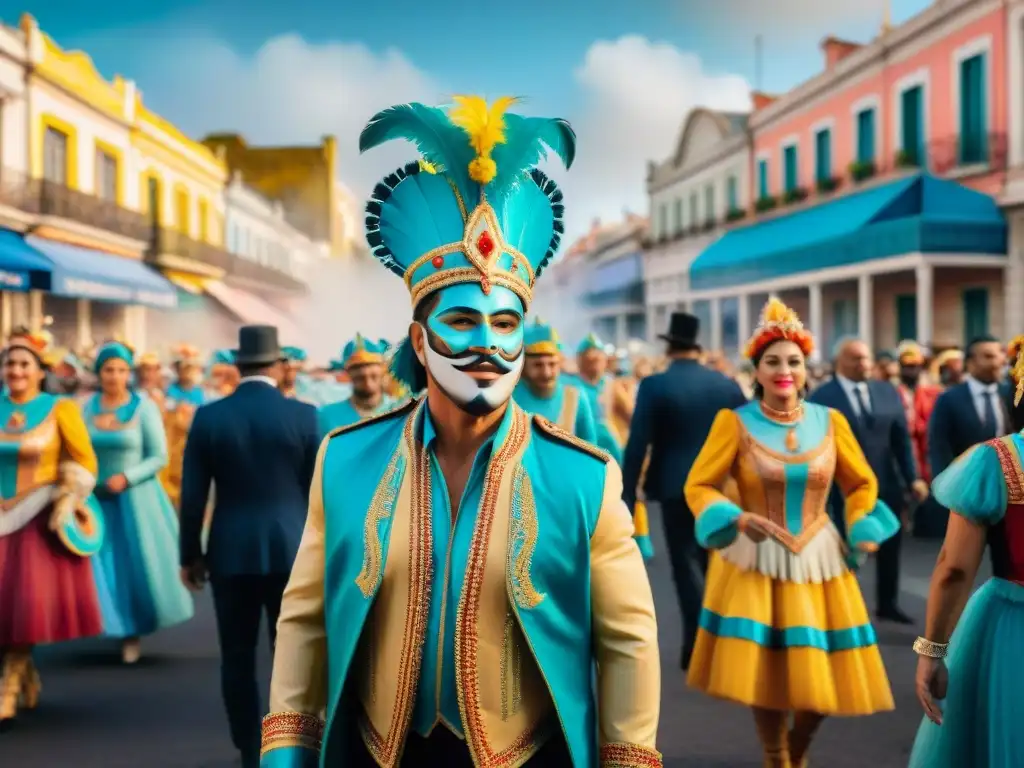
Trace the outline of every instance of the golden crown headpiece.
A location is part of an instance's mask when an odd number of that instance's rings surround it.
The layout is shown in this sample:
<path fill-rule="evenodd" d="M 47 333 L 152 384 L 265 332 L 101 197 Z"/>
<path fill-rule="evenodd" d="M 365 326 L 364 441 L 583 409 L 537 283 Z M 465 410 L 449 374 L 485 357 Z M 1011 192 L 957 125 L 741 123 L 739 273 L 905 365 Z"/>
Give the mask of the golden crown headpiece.
<path fill-rule="evenodd" d="M 812 334 L 805 329 L 796 312 L 776 297 L 770 297 L 762 310 L 760 320 L 745 348 L 745 357 L 752 360 L 756 358 L 771 344 L 780 340 L 788 340 L 797 344 L 805 356 L 809 356 L 814 348 L 814 340 Z"/>
<path fill-rule="evenodd" d="M 909 340 L 904 340 L 897 346 L 897 358 L 900 363 L 910 365 L 919 365 L 923 364 L 925 360 L 925 356 L 920 346 L 915 341 Z"/>

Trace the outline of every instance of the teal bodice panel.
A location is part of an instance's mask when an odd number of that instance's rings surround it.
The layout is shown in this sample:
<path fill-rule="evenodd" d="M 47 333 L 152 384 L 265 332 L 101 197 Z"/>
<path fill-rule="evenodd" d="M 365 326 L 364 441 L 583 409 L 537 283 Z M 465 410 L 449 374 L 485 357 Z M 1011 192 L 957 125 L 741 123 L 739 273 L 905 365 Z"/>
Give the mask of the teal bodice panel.
<path fill-rule="evenodd" d="M 539 535 L 531 563 L 531 581 L 544 598 L 534 607 L 514 606 L 522 630 L 550 692 L 576 765 L 596 765 L 596 712 L 592 682 L 593 659 L 590 654 L 566 650 L 592 648 L 590 604 L 589 555 L 590 538 L 596 526 L 603 495 L 606 465 L 599 459 L 533 428 L 521 463 L 533 489 Z M 398 446 L 410 408 L 395 415 L 334 436 L 327 446 L 322 467 L 325 524 L 326 589 L 325 602 L 329 676 L 327 722 L 321 758 L 323 766 L 336 764 L 346 752 L 347 725 L 341 720 L 353 713 L 341 711 L 342 693 L 368 615 L 380 583 L 368 597 L 355 585 L 365 557 L 363 523 L 381 479 L 381 467 L 387 467 Z M 440 716 L 462 729 L 454 683 L 451 622 L 461 587 L 479 490 L 470 498 L 478 477 L 469 482 L 462 506 L 467 515 L 456 521 L 450 556 L 452 587 L 433 591 L 426 649 L 423 655 L 419 692 L 427 685 L 434 696 L 417 696 L 414 730 Z M 388 513 L 378 527 L 383 556 L 386 562 L 392 518 Z M 439 526 L 448 510 L 446 493 L 435 496 L 434 523 Z M 397 492 L 408 467 L 400 460 L 393 475 L 385 478 Z M 449 521 L 432 536 L 447 552 Z M 441 637 L 439 600 L 448 600 L 445 637 Z M 437 647 L 446 647 L 440 670 L 435 660 Z M 435 574 L 444 575 L 444 561 L 438 570 L 439 551 L 434 552 Z M 436 681 L 441 674 L 442 702 L 437 706 Z M 511 514 L 515 515 L 517 493 L 514 488 Z M 430 439 L 425 422 L 423 436 Z"/>
<path fill-rule="evenodd" d="M 161 415 L 158 407 L 153 401 L 134 393 L 129 402 L 111 411 L 103 409 L 99 394 L 90 397 L 83 408 L 83 415 L 98 461 L 98 484 L 104 484 L 110 477 L 124 473 L 130 485 L 134 486 L 154 477 L 167 463 L 167 445 Z M 106 416 L 116 420 L 116 426 L 99 425 Z"/>
<path fill-rule="evenodd" d="M 800 454 L 813 450 L 829 437 L 831 425 L 831 413 L 829 408 L 812 403 L 804 403 L 804 416 L 797 424 L 783 424 L 772 420 L 764 414 L 758 401 L 753 401 L 735 410 L 741 422 L 751 437 L 761 445 L 775 452 L 786 455 L 791 453 L 786 446 L 787 434 L 795 429 Z M 789 462 L 784 465 L 785 489 L 786 529 L 797 536 L 803 528 L 803 506 L 811 465 L 807 462 Z"/>
<path fill-rule="evenodd" d="M 41 393 L 27 403 L 15 404 L 5 392 L 0 398 L 0 429 L 9 437 L 29 432 L 41 425 L 51 413 L 58 398 L 46 393 Z M 18 491 L 17 487 L 20 441 L 16 439 L 0 440 L 0 497 L 7 499 L 14 497 Z"/>

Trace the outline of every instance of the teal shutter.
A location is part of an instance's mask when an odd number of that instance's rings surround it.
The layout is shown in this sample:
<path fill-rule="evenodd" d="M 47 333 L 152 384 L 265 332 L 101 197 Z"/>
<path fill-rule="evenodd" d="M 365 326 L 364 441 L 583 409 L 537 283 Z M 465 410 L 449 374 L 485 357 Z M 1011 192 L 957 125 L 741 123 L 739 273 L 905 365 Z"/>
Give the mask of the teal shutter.
<path fill-rule="evenodd" d="M 759 199 L 764 199 L 769 197 L 768 171 L 769 172 L 768 162 L 765 158 L 758 161 L 758 181 Z"/>
<path fill-rule="evenodd" d="M 989 291 L 985 288 L 966 289 L 962 294 L 963 314 L 964 345 L 967 346 L 972 340 L 989 334 Z"/>
<path fill-rule="evenodd" d="M 728 213 L 739 209 L 738 198 L 737 179 L 733 176 L 727 178 L 727 197 Z"/>
<path fill-rule="evenodd" d="M 832 175 L 831 162 L 831 133 L 829 129 L 824 129 L 817 132 L 815 137 L 816 147 L 816 181 L 820 182 L 830 180 Z"/>
<path fill-rule="evenodd" d="M 875 158 L 875 108 L 867 108 L 857 114 L 857 161 L 864 163 L 874 162 Z"/>
<path fill-rule="evenodd" d="M 902 128 L 901 147 L 911 165 L 923 165 L 924 155 L 923 122 L 923 90 L 921 86 L 916 86 L 903 92 L 901 98 L 902 120 Z"/>
<path fill-rule="evenodd" d="M 960 160 L 962 164 L 980 163 L 987 161 L 987 131 L 985 81 L 984 73 L 985 67 L 985 54 L 980 54 L 960 62 L 960 115 L 961 121 Z"/>
<path fill-rule="evenodd" d="M 798 164 L 797 147 L 793 145 L 785 148 L 783 153 L 784 169 L 784 192 L 790 192 L 796 189 L 798 184 Z"/>
<path fill-rule="evenodd" d="M 905 340 L 917 340 L 917 298 L 915 294 L 897 295 L 896 300 L 897 330 L 897 342 Z"/>

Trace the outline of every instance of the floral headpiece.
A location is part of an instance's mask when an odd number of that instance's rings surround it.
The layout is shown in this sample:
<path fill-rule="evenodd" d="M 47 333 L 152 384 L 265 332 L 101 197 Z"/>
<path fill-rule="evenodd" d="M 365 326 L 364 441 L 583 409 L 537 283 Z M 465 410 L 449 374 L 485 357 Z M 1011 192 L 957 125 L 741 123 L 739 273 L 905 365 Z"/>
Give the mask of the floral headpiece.
<path fill-rule="evenodd" d="M 1024 348 L 1024 333 L 1015 337 L 1008 343 L 1007 350 L 1007 356 L 1011 359 L 1016 359 L 1023 346 Z"/>
<path fill-rule="evenodd" d="M 792 341 L 799 347 L 805 356 L 809 356 L 814 348 L 814 337 L 806 330 L 796 313 L 776 297 L 771 297 L 763 309 L 760 321 L 752 336 L 748 341 L 744 353 L 745 357 L 752 360 L 757 358 L 770 344 L 782 340 Z"/>
<path fill-rule="evenodd" d="M 12 331 L 7 344 L 7 350 L 16 349 L 25 349 L 34 355 L 43 363 L 48 365 L 52 363 L 52 357 L 53 335 L 47 331 L 33 331 L 23 327 Z"/>
<path fill-rule="evenodd" d="M 178 366 L 183 365 L 201 366 L 201 355 L 199 349 L 191 344 L 181 343 L 172 348 L 172 357 L 174 365 Z"/>
<path fill-rule="evenodd" d="M 507 111 L 517 100 L 506 96 L 490 104 L 479 96 L 454 96 L 454 106 L 438 108 L 416 103 L 394 106 L 373 116 L 359 138 L 361 153 L 396 138 L 415 142 L 423 158 L 395 171 L 376 186 L 366 208 L 366 239 L 378 261 L 405 280 L 414 306 L 429 292 L 460 283 L 478 283 L 486 294 L 496 284 L 515 292 L 528 307 L 535 281 L 558 248 L 563 230 L 562 191 L 536 166 L 551 149 L 569 168 L 575 156 L 575 133 L 565 120 L 521 116 Z"/>
<path fill-rule="evenodd" d="M 137 361 L 137 367 L 160 367 L 161 363 L 158 355 L 152 352 L 147 352 L 140 355 Z"/>
<path fill-rule="evenodd" d="M 534 324 L 525 330 L 525 354 L 530 355 L 560 355 L 562 348 L 558 335 L 552 326 L 544 323 L 541 319 L 537 318 Z"/>
<path fill-rule="evenodd" d="M 907 365 L 922 365 L 925 361 L 925 357 L 921 348 L 916 342 L 909 340 L 905 340 L 898 345 L 897 350 L 897 356 L 899 363 Z"/>

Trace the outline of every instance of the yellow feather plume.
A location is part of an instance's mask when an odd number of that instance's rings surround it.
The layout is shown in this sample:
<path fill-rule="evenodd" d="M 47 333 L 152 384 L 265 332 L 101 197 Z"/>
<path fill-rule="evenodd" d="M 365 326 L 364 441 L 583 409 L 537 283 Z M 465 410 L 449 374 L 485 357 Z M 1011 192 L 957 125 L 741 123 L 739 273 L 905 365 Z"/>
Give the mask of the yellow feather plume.
<path fill-rule="evenodd" d="M 495 146 L 505 142 L 505 128 L 504 113 L 519 100 L 514 97 L 500 97 L 490 106 L 484 98 L 477 96 L 454 96 L 455 107 L 449 111 L 449 118 L 452 123 L 465 131 L 477 156 L 469 165 L 469 175 L 476 183 L 487 184 L 496 176 L 497 168 L 490 155 Z"/>
<path fill-rule="evenodd" d="M 792 322 L 795 318 L 795 313 L 784 303 L 776 297 L 770 297 L 762 312 L 762 324 L 766 326 L 773 324 L 783 324 L 788 322 Z"/>

